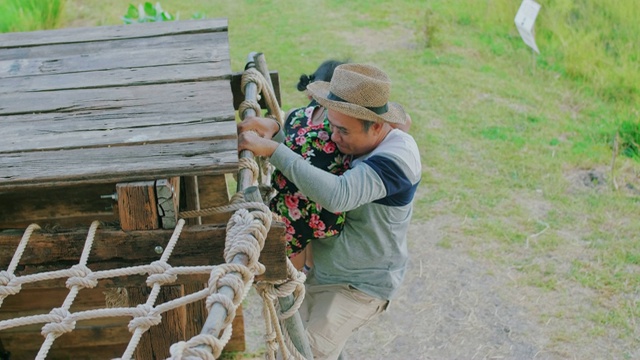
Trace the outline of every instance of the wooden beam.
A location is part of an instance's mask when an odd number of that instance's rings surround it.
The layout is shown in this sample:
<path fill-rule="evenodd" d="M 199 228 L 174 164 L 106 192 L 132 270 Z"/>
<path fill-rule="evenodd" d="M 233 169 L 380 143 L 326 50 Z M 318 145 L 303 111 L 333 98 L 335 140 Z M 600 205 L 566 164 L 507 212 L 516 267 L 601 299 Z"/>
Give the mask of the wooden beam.
<path fill-rule="evenodd" d="M 0 229 L 24 229 L 32 223 L 37 223 L 44 228 L 77 228 L 88 225 L 95 220 L 107 222 L 114 222 L 119 218 L 113 209 L 114 201 L 107 197 L 115 192 L 116 183 L 107 183 L 88 186 L 60 187 L 41 189 L 19 190 L 0 192 Z"/>

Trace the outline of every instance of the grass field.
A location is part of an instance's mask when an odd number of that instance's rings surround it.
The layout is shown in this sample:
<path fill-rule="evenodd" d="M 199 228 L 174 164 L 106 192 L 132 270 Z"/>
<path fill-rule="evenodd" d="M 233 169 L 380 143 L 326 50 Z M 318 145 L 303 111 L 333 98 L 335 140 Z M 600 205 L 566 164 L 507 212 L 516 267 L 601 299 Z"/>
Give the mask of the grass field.
<path fill-rule="evenodd" d="M 520 1 L 372 1 L 199 1 L 162 1 L 163 9 L 186 20 L 199 11 L 209 18 L 228 17 L 233 71 L 242 71 L 248 52 L 264 52 L 270 69 L 279 71 L 285 109 L 305 103 L 305 97 L 294 89 L 299 74 L 312 72 L 323 59 L 334 58 L 375 64 L 387 71 L 394 82 L 391 98 L 405 105 L 414 120 L 411 131 L 420 146 L 424 172 L 415 207 L 414 222 L 420 223 L 445 215 L 457 218 L 439 245 L 444 248 L 459 248 L 514 277 L 514 292 L 530 288 L 544 298 L 578 288 L 590 294 L 580 312 L 568 314 L 569 308 L 557 307 L 538 310 L 540 323 L 556 316 L 566 316 L 567 328 L 554 330 L 558 347 L 589 343 L 593 339 L 615 338 L 630 348 L 640 347 L 640 164 L 637 151 L 640 140 L 639 65 L 640 4 L 629 1 L 611 2 L 595 1 L 580 8 L 571 1 L 543 2 L 537 26 L 539 55 L 534 54 L 520 39 L 512 20 Z M 91 26 L 121 24 L 129 1 L 66 0 L 60 26 Z M 631 355 L 622 350 L 611 358 L 624 358 Z"/>

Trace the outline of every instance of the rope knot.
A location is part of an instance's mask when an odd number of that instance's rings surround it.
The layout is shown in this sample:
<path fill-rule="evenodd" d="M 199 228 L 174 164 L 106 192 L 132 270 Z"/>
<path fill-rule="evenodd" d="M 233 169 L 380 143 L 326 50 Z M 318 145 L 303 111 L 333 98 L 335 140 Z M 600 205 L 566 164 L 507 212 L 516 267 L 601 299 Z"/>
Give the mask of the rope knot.
<path fill-rule="evenodd" d="M 230 326 L 232 322 L 236 315 L 236 307 L 232 300 L 227 296 L 217 293 L 211 293 L 206 299 L 206 307 L 210 313 L 212 308 L 215 303 L 219 303 L 226 309 L 227 315 L 223 323 L 223 327 Z"/>
<path fill-rule="evenodd" d="M 212 360 L 219 358 L 224 347 L 231 335 L 231 331 L 228 328 L 223 331 L 220 340 L 214 336 L 205 334 L 200 334 L 193 337 L 187 342 L 183 341 L 178 343 L 173 344 L 170 348 L 171 358 L 173 360 L 197 360 L 201 359 Z M 207 349 L 202 347 L 203 345 L 211 348 L 211 351 L 207 351 Z"/>
<path fill-rule="evenodd" d="M 93 276 L 92 272 L 86 265 L 78 264 L 71 267 L 69 271 L 72 275 L 66 282 L 66 287 L 70 289 L 74 286 L 81 288 L 93 288 L 97 286 L 98 280 Z"/>
<path fill-rule="evenodd" d="M 271 224 L 272 217 L 269 208 L 264 204 L 260 202 L 247 202 L 244 209 L 240 209 L 233 214 L 227 225 L 227 233 L 225 245 L 224 256 L 227 263 L 231 262 L 235 255 L 242 253 L 248 256 L 248 262 L 247 267 L 256 275 L 264 273 L 265 269 L 264 265 L 260 264 L 258 260 Z M 251 208 L 257 210 L 250 211 L 246 208 Z"/>
<path fill-rule="evenodd" d="M 6 271 L 0 271 L 0 298 L 4 298 L 10 295 L 14 295 L 20 292 L 21 288 L 21 284 L 17 281 L 17 277 L 13 274 Z"/>
<path fill-rule="evenodd" d="M 164 261 L 159 260 L 151 263 L 151 268 L 148 273 L 150 274 L 146 282 L 149 287 L 153 286 L 153 284 L 157 283 L 160 285 L 170 284 L 175 282 L 177 279 L 177 275 L 171 272 L 172 267 Z"/>
<path fill-rule="evenodd" d="M 137 328 L 141 328 L 145 331 L 151 327 L 160 324 L 162 319 L 161 315 L 157 313 L 155 309 L 149 305 L 143 304 L 139 304 L 136 308 L 135 312 L 140 315 L 135 316 L 129 323 L 128 327 L 129 331 L 133 333 Z"/>
<path fill-rule="evenodd" d="M 61 308 L 53 308 L 50 314 L 52 321 L 44 325 L 41 331 L 41 334 L 46 337 L 51 334 L 56 338 L 65 333 L 70 332 L 75 328 L 76 322 L 72 317 L 68 310 Z"/>

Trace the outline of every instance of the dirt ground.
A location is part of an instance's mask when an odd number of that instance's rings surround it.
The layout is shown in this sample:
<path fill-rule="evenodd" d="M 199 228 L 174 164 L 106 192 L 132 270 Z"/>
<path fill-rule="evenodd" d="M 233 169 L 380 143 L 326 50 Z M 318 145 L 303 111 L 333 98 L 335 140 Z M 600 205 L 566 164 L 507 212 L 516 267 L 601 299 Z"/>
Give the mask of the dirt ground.
<path fill-rule="evenodd" d="M 575 327 L 574 323 L 563 324 L 563 318 L 549 318 L 543 321 L 541 314 L 560 303 L 531 289 L 525 289 L 515 286 L 511 277 L 467 255 L 462 249 L 440 247 L 436 245 L 443 235 L 442 227 L 454 220 L 442 218 L 425 223 L 412 225 L 409 236 L 411 257 L 407 276 L 399 294 L 385 314 L 353 335 L 346 347 L 347 359 L 355 360 L 398 359 L 576 359 L 640 359 L 640 349 L 628 349 L 628 344 L 616 344 L 616 340 L 590 340 L 587 336 L 577 344 L 561 337 L 563 326 Z M 245 308 L 247 352 L 257 356 L 264 351 L 263 328 L 260 311 L 261 307 L 258 296 L 253 290 L 247 298 L 248 303 Z M 566 294 L 565 303 L 570 314 L 572 298 L 579 304 L 581 293 Z"/>

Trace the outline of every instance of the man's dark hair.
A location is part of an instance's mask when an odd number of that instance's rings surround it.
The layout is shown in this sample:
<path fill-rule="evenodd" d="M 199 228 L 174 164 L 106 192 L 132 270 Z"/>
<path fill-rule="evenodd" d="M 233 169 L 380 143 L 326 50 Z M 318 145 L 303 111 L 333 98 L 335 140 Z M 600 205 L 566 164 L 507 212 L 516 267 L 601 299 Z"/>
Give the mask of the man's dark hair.
<path fill-rule="evenodd" d="M 369 130 L 375 123 L 376 122 L 372 121 L 360 119 L 361 123 L 362 121 L 363 129 L 365 133 L 369 131 Z"/>
<path fill-rule="evenodd" d="M 298 91 L 305 91 L 309 83 L 316 81 L 324 81 L 329 82 L 333 75 L 335 68 L 340 65 L 346 63 L 346 62 L 335 60 L 326 60 L 321 64 L 313 74 L 309 75 L 304 74 L 300 76 L 300 79 L 297 85 Z"/>

